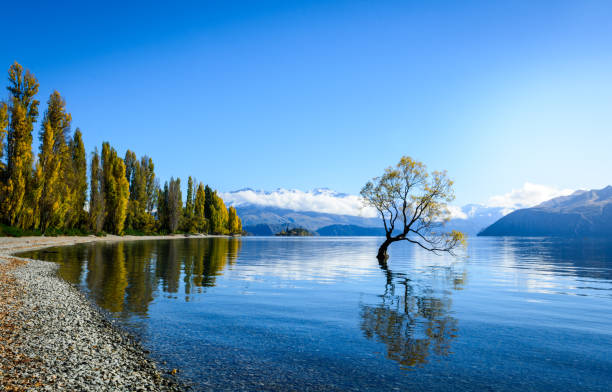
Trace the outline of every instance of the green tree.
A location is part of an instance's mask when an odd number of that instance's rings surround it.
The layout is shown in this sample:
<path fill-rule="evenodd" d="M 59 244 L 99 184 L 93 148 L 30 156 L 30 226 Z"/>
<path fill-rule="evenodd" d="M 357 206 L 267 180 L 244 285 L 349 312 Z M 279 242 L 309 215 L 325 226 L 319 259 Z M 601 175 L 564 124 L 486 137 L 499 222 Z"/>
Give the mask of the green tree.
<path fill-rule="evenodd" d="M 365 205 L 374 207 L 382 218 L 386 234 L 386 240 L 380 246 L 377 257 L 382 263 L 388 258 L 387 249 L 391 243 L 399 241 L 407 241 L 417 245 L 424 249 L 435 253 L 446 252 L 452 253 L 458 246 L 465 243 L 464 234 L 457 231 L 445 233 L 439 231 L 450 218 L 450 213 L 446 205 L 454 199 L 452 188 L 453 182 L 447 178 L 446 172 L 436 172 L 428 173 L 424 164 L 404 155 L 396 166 L 387 168 L 382 176 L 376 177 L 370 181 L 362 188 L 361 192 Z"/>
<path fill-rule="evenodd" d="M 204 208 L 205 214 L 205 218 L 207 219 L 209 226 L 209 231 L 212 230 L 211 223 L 212 216 L 214 211 L 214 205 L 213 190 L 207 185 L 206 184 L 204 191 L 205 195 Z"/>
<path fill-rule="evenodd" d="M 228 210 L 228 230 L 230 234 L 240 234 L 242 231 L 242 224 L 240 219 L 237 214 L 236 209 L 232 206 L 230 206 Z"/>
<path fill-rule="evenodd" d="M 66 112 L 65 101 L 58 92 L 54 90 L 49 99 L 47 109 L 45 113 L 40 134 L 41 143 L 38 164 L 36 168 L 36 184 L 38 197 L 33 201 L 39 216 L 38 220 L 41 229 L 44 233 L 50 228 L 58 228 L 64 226 L 67 213 L 70 211 L 72 199 L 70 181 L 73 170 L 65 136 L 69 129 L 72 116 Z"/>
<path fill-rule="evenodd" d="M 215 190 L 212 194 L 212 205 L 211 216 L 209 220 L 211 228 L 211 232 L 215 234 L 227 234 L 228 230 L 227 228 L 228 224 L 228 211 L 222 199 L 218 196 Z"/>
<path fill-rule="evenodd" d="M 39 85 L 34 75 L 28 71 L 24 72 L 21 65 L 16 62 L 9 68 L 9 85 L 8 89 L 11 94 L 10 117 L 7 139 L 7 180 L 3 187 L 2 196 L 3 200 L 2 210 L 5 221 L 11 225 L 26 228 L 27 224 L 31 221 L 34 214 L 32 205 L 26 205 L 26 196 L 28 185 L 33 184 L 32 167 L 32 137 L 33 125 L 37 118 L 39 101 L 34 98 L 38 91 Z"/>
<path fill-rule="evenodd" d="M 87 197 L 87 170 L 86 153 L 80 129 L 77 128 L 69 145 L 71 161 L 71 170 L 70 180 L 73 196 L 73 205 L 71 209 L 71 215 L 69 221 L 70 227 L 80 226 L 82 229 L 86 224 L 86 219 L 85 204 Z"/>
<path fill-rule="evenodd" d="M 2 159 L 4 154 L 5 146 L 4 144 L 6 135 L 8 131 L 9 119 L 8 105 L 4 102 L 0 102 L 0 181 L 3 181 L 5 177 L 5 172 L 6 168 Z"/>
<path fill-rule="evenodd" d="M 175 232 L 179 226 L 179 221 L 181 217 L 183 211 L 182 198 L 182 194 L 180 186 L 180 179 L 178 178 L 175 179 L 171 178 L 168 189 L 167 198 L 167 206 L 168 228 L 171 233 Z"/>
<path fill-rule="evenodd" d="M 145 155 L 141 159 L 141 166 L 144 170 L 146 178 L 145 193 L 146 191 L 146 211 L 150 214 L 152 214 L 156 206 L 157 190 L 159 186 L 156 181 L 156 178 L 154 170 L 154 165 L 153 160 L 149 157 Z"/>
<path fill-rule="evenodd" d="M 204 186 L 201 182 L 197 188 L 194 205 L 194 217 L 196 224 L 196 231 L 202 233 L 208 233 L 208 222 L 205 215 L 205 191 Z"/>
<path fill-rule="evenodd" d="M 105 210 L 104 203 L 103 175 L 100 163 L 100 156 L 96 148 L 92 154 L 90 169 L 90 194 L 89 211 L 90 227 L 95 233 L 99 233 L 103 230 Z"/>
<path fill-rule="evenodd" d="M 191 176 L 188 177 L 187 193 L 187 197 L 185 205 L 185 214 L 190 220 L 193 215 L 194 205 L 194 187 L 193 180 Z"/>
<path fill-rule="evenodd" d="M 195 195 L 194 182 L 191 176 L 188 177 L 187 193 L 187 197 L 183 214 L 183 230 L 192 233 L 198 230 L 197 226 L 197 222 L 194 215 L 194 199 Z"/>
<path fill-rule="evenodd" d="M 109 143 L 105 142 L 102 147 L 102 160 L 103 182 L 106 213 L 104 223 L 105 230 L 112 233 L 120 235 L 123 233 L 129 198 L 129 183 L 126 177 L 125 165 L 123 159 L 119 158 L 114 148 L 110 147 Z"/>
<path fill-rule="evenodd" d="M 158 188 L 157 192 L 158 196 L 157 197 L 157 210 L 158 220 L 160 227 L 162 231 L 169 231 L 168 216 L 168 205 L 167 205 L 169 186 L 166 180 L 163 190 Z"/>
<path fill-rule="evenodd" d="M 146 231 L 150 231 L 153 227 L 153 217 L 147 211 L 148 198 L 147 193 L 147 168 L 142 166 L 147 163 L 143 160 L 139 161 L 136 156 L 132 151 L 128 150 L 125 157 L 126 167 L 126 177 L 129 183 L 130 194 L 126 224 L 126 228 Z"/>

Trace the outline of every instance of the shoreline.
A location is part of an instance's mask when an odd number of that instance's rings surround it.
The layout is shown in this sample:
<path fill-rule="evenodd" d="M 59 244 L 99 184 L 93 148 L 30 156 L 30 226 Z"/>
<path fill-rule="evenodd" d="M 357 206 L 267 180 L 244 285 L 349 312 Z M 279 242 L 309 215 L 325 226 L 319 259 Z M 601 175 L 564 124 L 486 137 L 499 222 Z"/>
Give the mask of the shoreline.
<path fill-rule="evenodd" d="M 84 243 L 220 237 L 226 236 L 176 234 L 157 236 L 97 236 L 19 237 L 0 237 L 0 389 L 8 391 L 56 390 L 107 391 L 178 391 L 189 389 L 172 372 L 164 371 L 132 335 L 114 323 L 77 288 L 60 278 L 56 273 L 58 267 L 55 263 L 17 257 L 14 253 L 56 246 L 67 246 Z"/>

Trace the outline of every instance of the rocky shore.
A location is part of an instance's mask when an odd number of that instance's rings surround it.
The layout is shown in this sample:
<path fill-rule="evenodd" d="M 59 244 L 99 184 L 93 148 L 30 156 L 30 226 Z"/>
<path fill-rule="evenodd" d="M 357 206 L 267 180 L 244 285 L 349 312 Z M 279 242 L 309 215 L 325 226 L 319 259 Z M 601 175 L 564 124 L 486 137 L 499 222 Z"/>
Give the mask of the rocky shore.
<path fill-rule="evenodd" d="M 13 253 L 29 249 L 94 241 L 111 241 L 131 239 L 143 240 L 165 238 L 161 237 L 30 237 L 26 238 L 0 238 L 0 389 L 5 391 L 177 391 L 185 389 L 170 372 L 160 370 L 137 342 L 110 322 L 74 287 L 57 277 L 55 263 L 13 257 Z"/>

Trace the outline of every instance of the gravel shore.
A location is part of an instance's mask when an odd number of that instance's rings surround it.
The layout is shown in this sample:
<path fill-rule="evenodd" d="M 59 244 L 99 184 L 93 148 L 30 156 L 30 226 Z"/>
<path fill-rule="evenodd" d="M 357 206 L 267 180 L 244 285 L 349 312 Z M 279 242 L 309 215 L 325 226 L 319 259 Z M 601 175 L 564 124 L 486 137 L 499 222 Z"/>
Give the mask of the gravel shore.
<path fill-rule="evenodd" d="M 168 371 L 162 372 L 133 339 L 106 319 L 85 297 L 79 290 L 57 277 L 55 263 L 12 257 L 12 253 L 29 249 L 94 241 L 110 241 L 132 239 L 159 239 L 165 237 L 58 237 L 54 238 L 30 237 L 26 238 L 0 238 L 0 389 L 8 391 L 177 391 L 186 389 Z"/>

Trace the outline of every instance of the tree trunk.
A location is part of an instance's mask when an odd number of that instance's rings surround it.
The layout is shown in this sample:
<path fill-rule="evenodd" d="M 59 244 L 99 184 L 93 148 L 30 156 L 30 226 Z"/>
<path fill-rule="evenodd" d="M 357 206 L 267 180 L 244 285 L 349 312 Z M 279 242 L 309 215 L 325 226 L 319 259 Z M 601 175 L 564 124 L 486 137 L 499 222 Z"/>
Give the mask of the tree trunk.
<path fill-rule="evenodd" d="M 389 245 L 393 242 L 390 238 L 387 238 L 381 245 L 378 250 L 377 259 L 381 262 L 385 262 L 388 258 L 387 249 Z"/>

